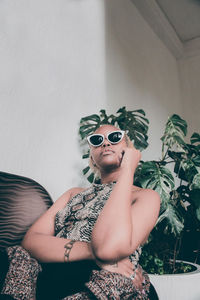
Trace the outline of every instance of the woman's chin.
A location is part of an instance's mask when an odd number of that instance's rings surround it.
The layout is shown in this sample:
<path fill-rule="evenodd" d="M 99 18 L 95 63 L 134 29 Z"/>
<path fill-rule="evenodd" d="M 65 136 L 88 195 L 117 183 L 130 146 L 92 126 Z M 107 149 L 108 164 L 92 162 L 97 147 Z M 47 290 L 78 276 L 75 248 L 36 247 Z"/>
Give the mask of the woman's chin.
<path fill-rule="evenodd" d="M 118 162 L 115 160 L 108 158 L 106 159 L 104 159 L 101 163 L 101 169 L 104 170 L 111 170 L 115 169 L 119 167 L 119 162 Z"/>

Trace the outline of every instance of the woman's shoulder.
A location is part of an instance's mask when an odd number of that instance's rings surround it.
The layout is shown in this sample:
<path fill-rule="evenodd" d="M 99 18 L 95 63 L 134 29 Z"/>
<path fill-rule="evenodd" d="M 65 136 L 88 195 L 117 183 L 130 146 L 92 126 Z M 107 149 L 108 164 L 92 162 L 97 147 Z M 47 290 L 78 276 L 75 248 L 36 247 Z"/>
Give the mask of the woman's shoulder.
<path fill-rule="evenodd" d="M 132 190 L 132 194 L 133 194 L 135 200 L 139 198 L 147 199 L 148 200 L 152 199 L 154 200 L 155 198 L 155 201 L 160 202 L 160 196 L 157 191 L 150 189 L 142 188 L 137 186 L 133 186 Z"/>
<path fill-rule="evenodd" d="M 73 197 L 87 189 L 80 187 L 74 187 L 72 188 L 71 188 L 67 190 L 55 201 L 54 206 L 64 207 L 69 200 Z"/>
<path fill-rule="evenodd" d="M 86 190 L 86 188 L 80 187 L 74 187 L 69 190 L 72 198 L 73 197 L 75 196 L 75 195 L 80 193 Z"/>

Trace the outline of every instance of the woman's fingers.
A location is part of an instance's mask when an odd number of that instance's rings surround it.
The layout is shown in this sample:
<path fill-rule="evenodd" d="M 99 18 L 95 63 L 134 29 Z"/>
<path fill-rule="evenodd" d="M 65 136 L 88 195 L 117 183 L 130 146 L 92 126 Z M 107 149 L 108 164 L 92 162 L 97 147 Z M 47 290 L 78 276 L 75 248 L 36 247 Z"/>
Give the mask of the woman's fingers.
<path fill-rule="evenodd" d="M 135 272 L 133 282 L 136 287 L 140 289 L 142 289 L 142 284 L 144 279 L 142 273 L 140 269 L 136 269 Z"/>
<path fill-rule="evenodd" d="M 139 266 L 137 269 L 133 270 L 133 266 L 129 258 L 126 258 L 114 264 L 102 264 L 101 267 L 102 268 L 111 272 L 115 272 L 123 275 L 127 277 L 132 279 L 133 283 L 134 284 L 136 288 L 141 289 L 143 288 L 142 285 L 144 278 L 142 274 L 142 270 Z"/>
<path fill-rule="evenodd" d="M 121 167 L 127 169 L 125 168 L 130 168 L 130 167 L 134 169 L 136 168 L 141 158 L 141 152 L 138 150 L 134 148 L 126 148 L 125 150 L 121 164 Z"/>

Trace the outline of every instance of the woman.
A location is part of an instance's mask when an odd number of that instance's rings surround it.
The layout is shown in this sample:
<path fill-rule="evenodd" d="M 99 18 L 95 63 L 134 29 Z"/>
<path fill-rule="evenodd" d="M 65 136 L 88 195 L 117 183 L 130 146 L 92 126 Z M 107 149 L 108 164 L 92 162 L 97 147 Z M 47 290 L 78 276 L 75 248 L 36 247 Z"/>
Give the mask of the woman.
<path fill-rule="evenodd" d="M 125 299 L 149 299 L 149 290 L 150 284 L 147 274 L 138 266 L 138 259 L 141 250 L 140 246 L 146 241 L 157 220 L 160 204 L 160 199 L 156 191 L 139 188 L 133 185 L 133 175 L 141 157 L 140 152 L 134 148 L 126 135 L 116 127 L 109 125 L 104 125 L 97 129 L 95 133 L 88 137 L 90 148 L 90 157 L 92 165 L 100 173 L 101 184 L 93 184 L 88 189 L 78 188 L 73 188 L 64 193 L 45 214 L 38 219 L 27 232 L 22 243 L 22 248 L 12 248 L 7 251 L 11 261 L 9 270 L 2 293 L 11 295 L 15 299 L 33 299 L 37 277 L 40 270 L 40 263 L 43 270 L 40 274 L 37 283 L 37 299 Z M 16 280 L 24 272 L 25 286 L 22 290 L 22 284 Z M 67 266 L 67 272 L 61 270 Z M 58 285 L 55 293 L 55 285 Z"/>

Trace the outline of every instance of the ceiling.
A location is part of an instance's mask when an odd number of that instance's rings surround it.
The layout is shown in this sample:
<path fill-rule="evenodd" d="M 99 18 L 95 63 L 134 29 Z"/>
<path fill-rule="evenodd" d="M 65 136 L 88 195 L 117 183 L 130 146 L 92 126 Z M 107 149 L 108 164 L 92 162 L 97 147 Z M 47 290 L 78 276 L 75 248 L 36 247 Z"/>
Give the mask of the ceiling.
<path fill-rule="evenodd" d="M 131 0 L 144 18 L 158 36 L 165 44 L 172 53 L 177 59 L 194 56 L 196 55 L 200 55 L 200 0 Z"/>
<path fill-rule="evenodd" d="M 195 38 L 196 38 L 200 37 L 200 1 L 194 0 L 156 0 L 157 3 L 172 26 L 180 39 L 183 42 L 189 41 Z"/>

